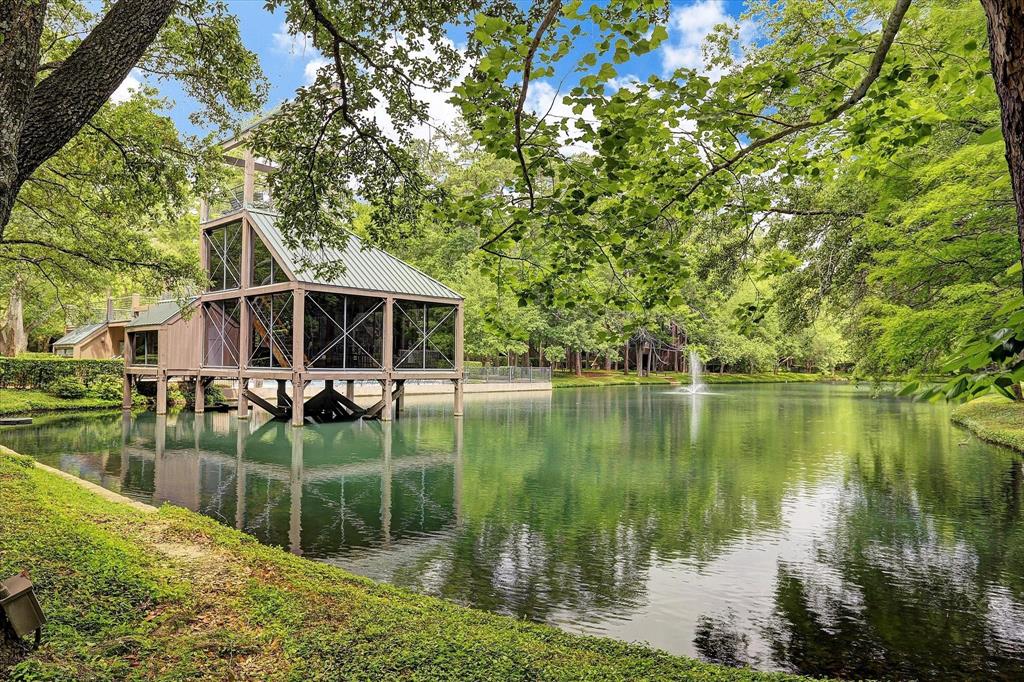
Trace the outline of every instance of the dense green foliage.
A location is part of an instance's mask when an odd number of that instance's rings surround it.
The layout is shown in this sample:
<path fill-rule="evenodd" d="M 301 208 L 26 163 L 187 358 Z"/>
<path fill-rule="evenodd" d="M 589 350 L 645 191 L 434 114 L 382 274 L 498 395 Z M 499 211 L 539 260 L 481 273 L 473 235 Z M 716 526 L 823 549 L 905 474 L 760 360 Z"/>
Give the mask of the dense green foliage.
<path fill-rule="evenodd" d="M 7 453 L 0 456 L 0 573 L 9 574 L 29 565 L 48 621 L 41 649 L 15 665 L 15 679 L 223 679 L 242 675 L 267 680 L 302 679 L 579 679 L 582 673 L 590 679 L 756 680 L 801 678 L 714 666 L 611 640 L 574 636 L 552 628 L 480 612 L 358 578 L 331 566 L 295 557 L 183 509 L 168 507 L 150 514 L 102 498 L 52 474 L 33 468 L 30 460 Z"/>
<path fill-rule="evenodd" d="M 63 358 L 55 356 L 38 356 L 0 357 L 0 388 L 33 388 L 46 389 L 59 380 L 65 378 L 75 378 L 87 387 L 106 377 L 111 377 L 120 380 L 124 372 L 124 360 L 96 360 Z"/>

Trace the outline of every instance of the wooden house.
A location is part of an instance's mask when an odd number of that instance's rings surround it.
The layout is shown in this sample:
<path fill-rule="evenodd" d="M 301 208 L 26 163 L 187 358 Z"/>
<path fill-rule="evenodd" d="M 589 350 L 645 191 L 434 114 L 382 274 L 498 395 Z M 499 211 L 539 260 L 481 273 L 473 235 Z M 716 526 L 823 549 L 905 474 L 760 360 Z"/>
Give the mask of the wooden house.
<path fill-rule="evenodd" d="M 244 157 L 245 179 L 240 201 L 228 206 L 224 214 L 211 217 L 206 202 L 201 210 L 201 260 L 210 280 L 208 290 L 183 306 L 169 302 L 138 317 L 127 327 L 125 405 L 130 407 L 131 383 L 141 379 L 157 381 L 157 414 L 166 413 L 167 380 L 172 377 L 196 381 L 197 411 L 202 411 L 204 387 L 215 378 L 239 381 L 238 415 L 245 418 L 251 402 L 298 426 L 306 422 L 366 418 L 390 419 L 400 405 L 407 380 L 448 380 L 454 383 L 455 415 L 463 413 L 463 298 L 446 286 L 383 250 L 368 246 L 352 234 L 343 252 L 328 248 L 298 252 L 289 247 L 279 229 L 280 216 L 269 209 L 266 195 L 254 201 L 256 161 L 248 151 Z M 352 401 L 353 381 L 379 381 L 382 399 L 368 409 Z M 277 380 L 277 400 L 274 404 L 248 388 L 250 380 Z M 317 264 L 342 262 L 344 271 L 331 278 L 317 276 Z M 311 381 L 324 381 L 325 389 L 307 399 L 304 392 Z M 348 382 L 344 396 L 333 388 L 336 381 Z"/>

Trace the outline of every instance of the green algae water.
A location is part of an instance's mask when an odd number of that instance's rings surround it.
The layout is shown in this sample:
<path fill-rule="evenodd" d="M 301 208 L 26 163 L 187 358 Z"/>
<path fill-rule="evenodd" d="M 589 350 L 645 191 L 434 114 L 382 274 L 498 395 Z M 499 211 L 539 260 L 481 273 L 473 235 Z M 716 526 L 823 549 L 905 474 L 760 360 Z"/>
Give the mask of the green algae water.
<path fill-rule="evenodd" d="M 711 661 L 820 675 L 901 679 L 1024 679 L 1024 459 L 949 424 L 948 406 L 915 403 L 848 386 L 793 384 L 712 387 L 713 394 L 693 396 L 664 387 L 628 387 L 469 397 L 464 419 L 451 418 L 450 401 L 411 403 L 398 422 L 333 424 L 295 429 L 276 422 L 236 420 L 233 414 L 87 415 L 43 419 L 36 425 L 0 431 L 1 444 L 141 501 L 183 505 L 290 551 L 384 581 L 486 610 L 554 624 L 571 631 L 620 638 Z"/>

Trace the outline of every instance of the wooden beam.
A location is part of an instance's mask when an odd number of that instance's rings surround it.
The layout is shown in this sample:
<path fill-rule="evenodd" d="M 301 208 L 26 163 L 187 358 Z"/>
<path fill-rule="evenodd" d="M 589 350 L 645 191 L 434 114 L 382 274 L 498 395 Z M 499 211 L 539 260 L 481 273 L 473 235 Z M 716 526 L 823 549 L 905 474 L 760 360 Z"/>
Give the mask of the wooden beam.
<path fill-rule="evenodd" d="M 227 165 L 236 167 L 245 168 L 245 159 L 224 154 L 222 157 L 222 161 Z M 253 160 L 253 167 L 255 171 L 265 173 L 275 172 L 278 169 L 273 165 L 258 161 Z"/>
<path fill-rule="evenodd" d="M 266 400 L 254 392 L 246 388 L 244 391 L 247 399 L 265 410 L 276 418 L 282 418 L 287 416 L 288 412 L 287 408 L 282 409 Z"/>

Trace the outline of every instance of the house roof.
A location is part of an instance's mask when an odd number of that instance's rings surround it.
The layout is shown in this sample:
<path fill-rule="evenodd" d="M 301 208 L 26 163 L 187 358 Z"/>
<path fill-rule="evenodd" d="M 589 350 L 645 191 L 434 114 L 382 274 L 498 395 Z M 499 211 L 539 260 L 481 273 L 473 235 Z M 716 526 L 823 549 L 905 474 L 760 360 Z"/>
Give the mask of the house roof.
<path fill-rule="evenodd" d="M 286 246 L 284 238 L 277 225 L 280 215 L 275 213 L 248 209 L 251 220 L 286 266 L 299 281 L 372 291 L 460 300 L 461 296 L 443 284 L 412 266 L 384 251 L 365 244 L 356 235 L 351 235 L 343 251 L 331 248 L 297 252 Z M 342 262 L 345 271 L 332 278 L 317 277 L 309 268 L 300 267 L 299 260 L 315 265 Z"/>
<path fill-rule="evenodd" d="M 83 342 L 106 326 L 106 322 L 90 324 L 80 326 L 72 330 L 53 343 L 53 346 L 72 346 Z"/>
<path fill-rule="evenodd" d="M 166 322 L 181 311 L 182 307 L 177 301 L 159 301 L 143 311 L 126 325 L 127 329 L 142 327 L 159 325 Z"/>

